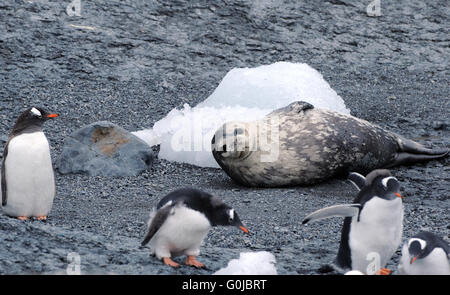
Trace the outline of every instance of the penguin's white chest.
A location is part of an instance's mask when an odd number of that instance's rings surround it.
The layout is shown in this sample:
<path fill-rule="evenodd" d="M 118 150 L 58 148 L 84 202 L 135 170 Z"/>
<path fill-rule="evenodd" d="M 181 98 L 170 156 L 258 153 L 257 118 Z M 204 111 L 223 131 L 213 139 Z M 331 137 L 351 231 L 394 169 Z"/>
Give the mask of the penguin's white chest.
<path fill-rule="evenodd" d="M 5 175 L 7 191 L 7 205 L 3 207 L 3 211 L 8 215 L 13 216 L 40 216 L 47 215 L 51 208 L 55 194 L 55 183 L 48 141 L 43 132 L 34 132 L 19 135 L 11 139 L 8 146 L 8 153 L 5 162 Z"/>
<path fill-rule="evenodd" d="M 152 250 L 158 258 L 183 255 L 198 255 L 201 244 L 211 227 L 210 223 L 206 216 L 199 212 L 183 206 L 179 206 L 174 208 L 167 218 L 164 223 L 152 239 L 150 243 Z"/>
<path fill-rule="evenodd" d="M 412 265 L 410 262 L 411 258 L 406 244 L 402 249 L 402 255 L 401 260 L 399 266 L 399 273 L 403 275 L 450 275 L 450 264 L 447 256 L 444 250 L 440 248 L 436 248 L 430 253 L 425 257 L 421 259 L 417 259 Z"/>
<path fill-rule="evenodd" d="M 349 237 L 349 244 L 351 252 L 352 270 L 358 270 L 364 273 L 371 274 L 384 267 L 398 247 L 401 241 L 403 224 L 403 209 L 401 199 L 397 199 L 388 201 L 377 197 L 374 197 L 364 205 L 360 215 L 360 220 L 357 222 L 357 217 L 353 217 Z"/>

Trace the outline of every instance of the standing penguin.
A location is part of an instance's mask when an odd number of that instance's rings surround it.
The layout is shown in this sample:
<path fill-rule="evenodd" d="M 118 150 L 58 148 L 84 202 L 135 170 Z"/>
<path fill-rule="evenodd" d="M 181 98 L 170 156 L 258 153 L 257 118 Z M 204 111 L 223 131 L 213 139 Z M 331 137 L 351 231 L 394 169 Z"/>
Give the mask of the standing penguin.
<path fill-rule="evenodd" d="M 205 266 L 194 258 L 199 254 L 200 245 L 212 226 L 223 225 L 230 225 L 238 227 L 243 231 L 248 234 L 248 230 L 244 227 L 237 214 L 233 209 L 225 204 L 217 197 L 196 189 L 184 188 L 172 192 L 165 196 L 158 204 L 156 209 L 151 213 L 148 225 L 148 231 L 142 243 L 143 246 L 150 242 L 151 251 L 167 265 L 178 268 L 179 264 L 170 259 L 170 258 L 187 254 L 186 264 L 197 267 L 197 268 Z"/>
<path fill-rule="evenodd" d="M 401 258 L 398 269 L 400 274 L 405 275 L 450 275 L 450 247 L 446 241 L 432 233 L 423 231 L 419 233 L 410 239 L 403 245 Z"/>
<path fill-rule="evenodd" d="M 366 274 L 387 274 L 391 272 L 383 268 L 399 246 L 402 237 L 403 217 L 403 211 L 402 198 L 399 192 L 400 185 L 397 179 L 391 176 L 389 170 L 374 170 L 365 177 L 357 173 L 351 173 L 349 178 L 360 191 L 353 204 L 337 205 L 318 210 L 308 216 L 303 220 L 303 224 L 315 220 L 336 216 L 346 216 L 342 230 L 340 245 L 336 262 L 337 266 L 345 270 L 356 270 Z"/>
<path fill-rule="evenodd" d="M 10 134 L 3 153 L 1 172 L 1 183 L 2 205 L 3 212 L 9 216 L 16 217 L 21 220 L 26 220 L 31 217 L 35 217 L 39 220 L 45 220 L 52 206 L 55 193 L 55 182 L 48 140 L 43 132 L 42 125 L 46 120 L 58 117 L 58 114 L 50 114 L 41 108 L 36 107 L 32 107 L 23 112 L 19 117 Z"/>

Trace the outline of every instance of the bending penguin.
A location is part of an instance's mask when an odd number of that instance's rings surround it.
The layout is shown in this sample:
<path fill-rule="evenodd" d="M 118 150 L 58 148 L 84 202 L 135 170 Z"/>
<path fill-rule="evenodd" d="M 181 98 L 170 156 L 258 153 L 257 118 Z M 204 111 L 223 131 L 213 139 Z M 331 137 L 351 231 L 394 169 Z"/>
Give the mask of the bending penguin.
<path fill-rule="evenodd" d="M 19 117 L 12 130 L 3 152 L 1 176 L 2 209 L 5 214 L 12 217 L 16 217 L 21 220 L 26 220 L 31 217 L 35 217 L 39 220 L 45 220 L 52 207 L 53 201 L 55 194 L 55 183 L 49 145 L 48 141 L 43 131 L 42 127 L 43 123 L 49 119 L 58 117 L 58 114 L 51 114 L 40 108 L 36 107 L 32 107 L 23 112 Z"/>
<path fill-rule="evenodd" d="M 399 192 L 400 185 L 397 179 L 392 176 L 388 170 L 374 170 L 365 177 L 357 173 L 350 173 L 349 178 L 360 191 L 352 204 L 338 205 L 318 210 L 309 215 L 303 220 L 303 224 L 312 221 L 335 216 L 345 217 L 344 224 L 342 229 L 340 245 L 336 261 L 337 266 L 345 272 L 351 270 L 359 271 L 365 274 L 387 274 L 391 272 L 384 268 L 388 261 L 399 246 L 402 237 L 403 219 L 403 212 L 402 197 Z"/>
<path fill-rule="evenodd" d="M 405 275 L 450 275 L 450 247 L 448 243 L 438 236 L 429 232 L 423 231 L 414 236 L 403 245 L 401 258 L 398 269 L 400 274 Z"/>
<path fill-rule="evenodd" d="M 197 268 L 204 267 L 203 263 L 197 261 L 195 257 L 199 255 L 199 249 L 201 244 L 211 227 L 219 225 L 230 226 L 235 226 L 248 234 L 247 228 L 245 228 L 236 212 L 232 208 L 225 204 L 217 197 L 196 189 L 184 188 L 172 192 L 165 196 L 158 204 L 156 209 L 151 212 L 148 224 L 148 231 L 142 243 L 143 246 L 150 242 L 151 251 L 158 259 L 162 259 L 165 264 L 174 267 L 179 267 L 178 263 L 174 262 L 171 258 L 183 255 L 187 255 L 186 264 Z"/>

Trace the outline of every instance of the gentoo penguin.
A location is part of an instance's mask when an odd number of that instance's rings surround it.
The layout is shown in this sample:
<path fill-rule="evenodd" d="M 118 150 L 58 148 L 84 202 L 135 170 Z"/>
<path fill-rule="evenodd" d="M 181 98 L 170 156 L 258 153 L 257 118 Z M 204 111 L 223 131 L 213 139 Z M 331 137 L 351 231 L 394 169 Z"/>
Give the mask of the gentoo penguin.
<path fill-rule="evenodd" d="M 40 108 L 36 107 L 32 107 L 23 112 L 19 117 L 10 134 L 3 153 L 1 172 L 2 209 L 5 214 L 23 220 L 25 220 L 31 217 L 35 217 L 39 220 L 45 220 L 52 206 L 55 193 L 55 183 L 49 145 L 48 141 L 43 131 L 42 126 L 46 120 L 58 117 L 58 114 L 51 114 Z"/>
<path fill-rule="evenodd" d="M 175 262 L 170 258 L 182 255 L 187 255 L 186 264 L 197 267 L 197 268 L 205 266 L 194 258 L 199 254 L 199 248 L 203 240 L 212 226 L 223 225 L 230 225 L 238 227 L 248 235 L 248 231 L 243 225 L 234 209 L 225 204 L 217 197 L 196 189 L 188 188 L 182 188 L 174 191 L 165 196 L 157 205 L 157 208 L 150 214 L 150 218 L 148 224 L 148 231 L 142 243 L 142 247 L 149 242 L 152 253 L 159 259 L 163 259 L 164 264 L 174 267 L 179 267 L 178 263 Z"/>
<path fill-rule="evenodd" d="M 441 238 L 432 233 L 423 231 L 419 233 L 410 239 L 403 245 L 401 258 L 398 269 L 400 274 L 405 275 L 450 275 L 450 247 L 448 243 Z"/>
<path fill-rule="evenodd" d="M 344 271 L 354 270 L 367 274 L 389 274 L 390 271 L 383 268 L 401 243 L 402 231 L 403 212 L 402 197 L 399 192 L 400 185 L 397 179 L 390 175 L 389 170 L 373 170 L 365 177 L 357 173 L 351 173 L 349 178 L 360 191 L 352 204 L 338 205 L 321 209 L 309 215 L 303 220 L 303 224 L 315 220 L 336 216 L 341 216 L 345 217 L 341 235 L 341 240 L 336 262 L 337 266 Z"/>

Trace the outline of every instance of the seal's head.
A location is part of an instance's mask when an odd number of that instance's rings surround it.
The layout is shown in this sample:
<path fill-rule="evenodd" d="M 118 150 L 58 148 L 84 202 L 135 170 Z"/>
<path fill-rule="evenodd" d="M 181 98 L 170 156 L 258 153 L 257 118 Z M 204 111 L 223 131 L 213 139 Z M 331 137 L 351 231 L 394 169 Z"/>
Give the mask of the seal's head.
<path fill-rule="evenodd" d="M 225 162 L 239 160 L 243 160 L 250 156 L 252 152 L 251 149 L 251 143 L 248 128 L 249 123 L 239 122 L 230 122 L 226 123 L 220 128 L 216 132 L 211 141 L 213 155 L 217 162 L 221 165 Z"/>

